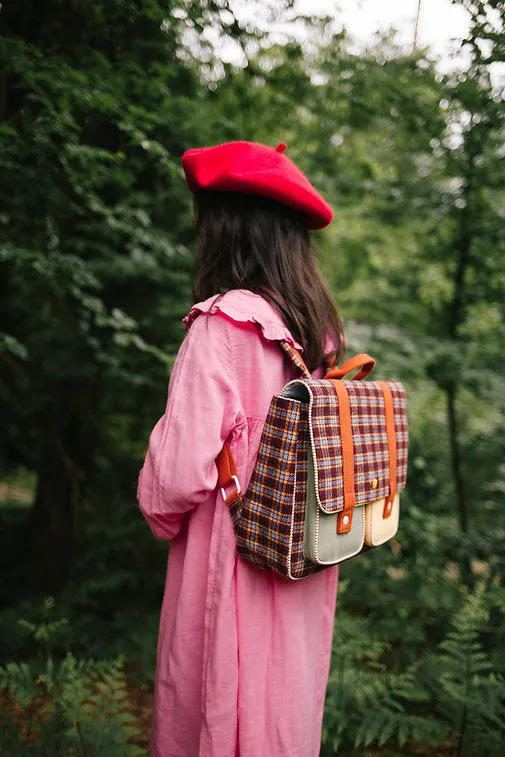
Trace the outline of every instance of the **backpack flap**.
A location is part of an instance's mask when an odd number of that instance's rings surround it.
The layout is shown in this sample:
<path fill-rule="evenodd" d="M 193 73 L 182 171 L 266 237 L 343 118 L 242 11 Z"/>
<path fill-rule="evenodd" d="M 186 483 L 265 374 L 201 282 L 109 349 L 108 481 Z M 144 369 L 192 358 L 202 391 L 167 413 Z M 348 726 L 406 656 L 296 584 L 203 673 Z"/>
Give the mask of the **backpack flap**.
<path fill-rule="evenodd" d="M 396 382 L 365 382 L 322 379 L 289 382 L 282 394 L 309 403 L 308 481 L 306 514 L 304 534 L 304 553 L 306 558 L 320 565 L 336 564 L 357 554 L 365 547 L 375 547 L 391 538 L 397 532 L 399 515 L 399 494 L 406 482 L 408 441 L 405 392 L 402 385 Z"/>

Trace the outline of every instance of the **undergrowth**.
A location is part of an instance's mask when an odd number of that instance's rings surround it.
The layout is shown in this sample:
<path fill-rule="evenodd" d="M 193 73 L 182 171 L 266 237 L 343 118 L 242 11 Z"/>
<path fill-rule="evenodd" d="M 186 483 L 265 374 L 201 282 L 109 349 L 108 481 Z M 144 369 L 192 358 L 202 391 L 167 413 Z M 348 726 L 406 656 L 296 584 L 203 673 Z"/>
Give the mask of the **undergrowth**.
<path fill-rule="evenodd" d="M 131 739 L 140 735 L 131 707 L 123 659 L 104 661 L 77 659 L 69 653 L 59 660 L 53 659 L 52 648 L 53 642 L 57 643 L 62 628 L 67 625 L 65 619 L 49 617 L 55 611 L 53 599 L 49 598 L 44 602 L 43 613 L 46 619 L 39 626 L 20 618 L 18 625 L 20 632 L 30 634 L 39 654 L 31 659 L 20 662 L 10 662 L 0 669 L 0 686 L 2 706 L 0 710 L 0 754 L 7 757 L 62 757 L 66 755 L 93 755 L 97 757 L 141 757 L 146 751 L 131 743 Z"/>

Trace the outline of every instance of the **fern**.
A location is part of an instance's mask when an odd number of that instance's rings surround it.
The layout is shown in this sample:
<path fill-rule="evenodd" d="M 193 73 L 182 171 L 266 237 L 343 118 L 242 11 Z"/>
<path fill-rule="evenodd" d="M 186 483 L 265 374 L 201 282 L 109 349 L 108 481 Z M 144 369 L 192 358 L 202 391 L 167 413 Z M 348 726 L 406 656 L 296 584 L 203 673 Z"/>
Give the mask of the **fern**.
<path fill-rule="evenodd" d="M 422 707 L 429 702 L 429 696 L 419 683 L 415 666 L 403 674 L 389 676 L 384 695 L 363 713 L 355 736 L 354 743 L 356 747 L 367 746 L 373 743 L 382 746 L 391 741 L 403 747 L 408 740 L 426 746 L 436 747 L 446 735 L 448 730 L 444 723 L 424 712 Z M 413 714 L 412 709 L 418 710 Z"/>
<path fill-rule="evenodd" d="M 92 754 L 97 757 L 145 757 L 145 750 L 129 743 L 131 739 L 140 735 L 130 708 L 126 677 L 124 673 L 122 660 L 103 662 L 76 660 L 70 653 L 62 662 L 55 664 L 50 657 L 42 670 L 37 663 L 10 664 L 0 670 L 0 688 L 8 692 L 13 703 L 24 708 L 37 698 L 45 704 L 37 708 L 37 715 L 19 724 L 6 710 L 0 714 L 0 754 L 15 757 L 42 754 L 46 757 L 76 754 Z"/>
<path fill-rule="evenodd" d="M 352 743 L 352 734 L 355 730 L 358 714 L 365 710 L 373 701 L 382 696 L 385 685 L 383 673 L 384 667 L 380 661 L 389 645 L 374 638 L 369 621 L 355 617 L 341 609 L 338 614 L 338 621 L 335 627 L 331 671 L 329 679 L 325 707 L 325 715 L 322 738 L 327 754 L 347 754 L 346 750 Z M 340 599 L 344 596 L 348 588 L 348 582 L 342 581 L 339 588 Z"/>
<path fill-rule="evenodd" d="M 489 606 L 484 591 L 481 586 L 469 597 L 460 611 L 454 618 L 453 627 L 439 647 L 439 653 L 430 661 L 438 672 L 433 693 L 439 710 L 448 722 L 457 740 L 456 757 L 483 757 L 495 755 L 505 739 L 505 680 L 501 674 L 496 673 L 489 654 L 484 651 L 480 638 L 489 621 Z"/>
<path fill-rule="evenodd" d="M 135 720 L 129 709 L 129 703 L 127 685 L 121 660 L 108 663 L 84 662 L 76 661 L 70 654 L 62 664 L 58 678 L 46 682 L 47 688 L 57 704 L 65 724 L 70 743 L 92 748 L 94 754 L 106 757 L 137 757 L 145 754 L 144 750 L 128 743 L 131 738 L 139 735 L 140 731 L 134 726 Z"/>
<path fill-rule="evenodd" d="M 12 665 L 1 671 L 2 686 L 8 690 L 18 704 L 25 704 L 34 699 L 33 691 L 46 702 L 44 709 L 50 714 L 46 717 L 39 716 L 39 722 L 33 721 L 28 733 L 36 735 L 36 751 L 33 751 L 15 720 L 5 711 L 2 716 L 1 754 L 17 755 L 32 754 L 56 754 L 73 754 L 74 748 L 101 757 L 138 757 L 145 754 L 144 750 L 129 743 L 130 739 L 141 734 L 134 724 L 135 720 L 129 709 L 128 691 L 121 660 L 110 662 L 78 661 L 70 654 L 59 665 L 55 665 L 49 660 L 44 671 L 36 676 L 36 682 L 32 681 L 33 688 L 26 693 L 27 665 L 18 666 Z"/>
<path fill-rule="evenodd" d="M 354 617 L 340 607 L 336 622 L 332 666 L 327 693 L 323 734 L 323 755 L 334 755 L 365 754 L 365 749 L 373 745 L 381 747 L 385 745 L 392 749 L 397 745 L 401 749 L 407 741 L 434 747 L 442 741 L 449 729 L 445 722 L 431 713 L 429 692 L 419 683 L 416 664 L 399 673 L 390 672 L 386 664 L 391 645 L 377 637 L 376 626 L 371 619 Z M 339 592 L 345 603 L 348 582 L 342 582 Z"/>
<path fill-rule="evenodd" d="M 354 748 L 359 749 L 355 754 L 364 755 L 363 749 L 372 745 L 402 746 L 409 740 L 428 746 L 436 746 L 446 735 L 448 728 L 438 719 L 427 716 L 423 711 L 423 706 L 429 703 L 429 695 L 418 683 L 416 669 L 412 668 L 401 674 L 393 674 L 388 671 L 384 661 L 389 651 L 389 643 L 376 639 L 374 625 L 369 619 L 353 617 L 340 608 L 337 618 L 335 632 L 332 667 L 327 693 L 323 734 L 323 754 L 334 755 L 349 755 Z M 347 584 L 343 583 L 339 591 L 341 595 L 347 591 Z"/>
<path fill-rule="evenodd" d="M 20 663 L 8 663 L 4 668 L 0 668 L 0 690 L 7 690 L 17 702 L 23 706 L 27 706 L 35 697 L 37 693 L 37 687 L 30 665 L 25 662 Z"/>

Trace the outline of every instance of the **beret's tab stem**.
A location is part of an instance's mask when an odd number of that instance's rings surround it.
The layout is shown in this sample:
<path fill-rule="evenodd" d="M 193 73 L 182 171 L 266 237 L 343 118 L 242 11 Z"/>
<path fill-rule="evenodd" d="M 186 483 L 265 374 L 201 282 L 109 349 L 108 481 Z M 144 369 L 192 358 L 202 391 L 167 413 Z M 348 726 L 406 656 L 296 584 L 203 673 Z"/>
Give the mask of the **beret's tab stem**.
<path fill-rule="evenodd" d="M 284 142 L 280 142 L 275 149 L 277 153 L 283 153 L 285 152 L 287 148 L 287 144 Z"/>

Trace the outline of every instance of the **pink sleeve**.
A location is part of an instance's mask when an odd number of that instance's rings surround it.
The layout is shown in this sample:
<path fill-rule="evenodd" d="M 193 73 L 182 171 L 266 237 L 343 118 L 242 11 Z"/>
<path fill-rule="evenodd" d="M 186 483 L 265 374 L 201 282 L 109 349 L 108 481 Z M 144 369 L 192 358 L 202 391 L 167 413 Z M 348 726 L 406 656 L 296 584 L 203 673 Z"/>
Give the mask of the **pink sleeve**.
<path fill-rule="evenodd" d="M 155 536 L 161 539 L 173 539 L 179 531 L 186 513 L 208 498 L 217 485 L 216 457 L 231 432 L 238 423 L 241 411 L 237 386 L 228 338 L 228 325 L 224 317 L 202 315 L 195 320 L 179 351 L 171 376 L 166 410 L 151 434 L 147 455 L 140 474 L 137 494 L 141 510 Z"/>

